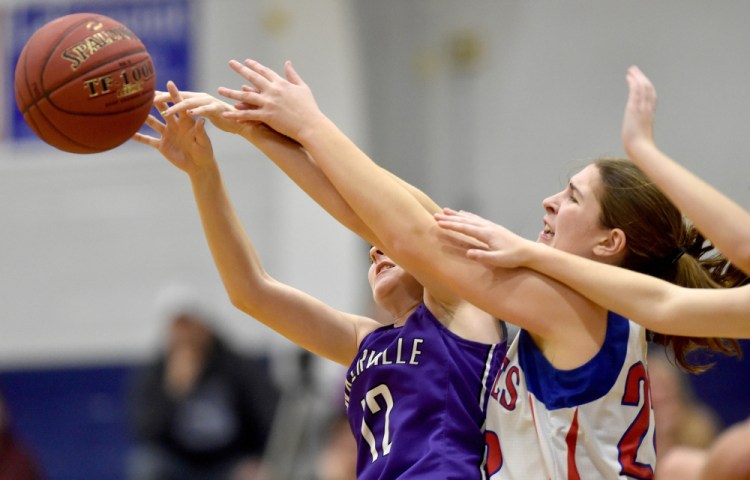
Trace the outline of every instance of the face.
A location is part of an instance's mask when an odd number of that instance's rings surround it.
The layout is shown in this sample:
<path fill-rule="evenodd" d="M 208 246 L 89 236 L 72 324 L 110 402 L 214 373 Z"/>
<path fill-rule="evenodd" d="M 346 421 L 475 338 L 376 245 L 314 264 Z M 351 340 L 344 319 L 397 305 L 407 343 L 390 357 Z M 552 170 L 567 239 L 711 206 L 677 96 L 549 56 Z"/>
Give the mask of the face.
<path fill-rule="evenodd" d="M 566 189 L 544 200 L 543 205 L 546 211 L 543 231 L 539 233 L 538 241 L 558 249 L 589 258 L 594 257 L 593 248 L 599 241 L 607 236 L 609 229 L 602 227 L 599 222 L 601 208 L 597 195 L 601 185 L 600 177 L 597 167 L 591 164 L 570 179 Z"/>
<path fill-rule="evenodd" d="M 409 274 L 376 247 L 372 247 L 369 254 L 371 263 L 368 273 L 368 278 L 375 302 L 382 307 L 387 307 L 404 301 L 412 303 L 414 299 L 421 300 L 423 293 L 423 288 L 413 276 Z"/>
<path fill-rule="evenodd" d="M 194 318 L 188 314 L 179 314 L 173 321 L 171 325 L 170 338 L 170 342 L 173 347 L 184 346 L 189 346 L 193 348 L 202 349 L 208 346 L 212 340 L 212 332 L 199 320 Z"/>

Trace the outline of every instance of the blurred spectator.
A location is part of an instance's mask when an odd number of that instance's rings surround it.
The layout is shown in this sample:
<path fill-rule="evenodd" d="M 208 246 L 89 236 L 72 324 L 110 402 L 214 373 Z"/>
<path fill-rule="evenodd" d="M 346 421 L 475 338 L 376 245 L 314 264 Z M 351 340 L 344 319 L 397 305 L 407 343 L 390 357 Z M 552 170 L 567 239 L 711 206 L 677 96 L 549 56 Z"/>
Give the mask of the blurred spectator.
<path fill-rule="evenodd" d="M 329 428 L 325 436 L 323 445 L 317 463 L 317 480 L 356 480 L 356 470 L 357 450 L 355 438 L 352 432 L 345 411 L 333 416 L 329 424 Z"/>
<path fill-rule="evenodd" d="M 721 422 L 716 412 L 695 398 L 688 376 L 671 363 L 661 348 L 652 346 L 648 359 L 648 367 L 651 389 L 651 394 L 656 426 L 657 480 L 698 480 L 706 461 L 706 450 L 714 441 L 721 430 Z"/>
<path fill-rule="evenodd" d="M 712 443 L 721 429 L 721 423 L 717 414 L 711 409 L 699 401 L 695 396 L 686 374 L 671 363 L 662 349 L 653 348 L 648 357 L 648 368 L 656 427 L 657 458 L 662 457 L 674 447 L 706 448 Z"/>
<path fill-rule="evenodd" d="M 1 391 L 0 393 L 0 480 L 41 480 L 43 477 L 41 468 L 37 460 L 15 434 L 12 429 L 9 412 Z"/>
<path fill-rule="evenodd" d="M 132 423 L 137 445 L 131 455 L 128 467 L 130 480 L 258 480 L 266 478 L 262 458 L 278 399 L 278 392 L 265 365 L 257 359 L 235 353 L 220 336 L 215 324 L 215 315 L 189 291 L 170 289 L 160 298 L 161 314 L 168 322 L 166 345 L 157 359 L 137 374 L 131 393 Z"/>

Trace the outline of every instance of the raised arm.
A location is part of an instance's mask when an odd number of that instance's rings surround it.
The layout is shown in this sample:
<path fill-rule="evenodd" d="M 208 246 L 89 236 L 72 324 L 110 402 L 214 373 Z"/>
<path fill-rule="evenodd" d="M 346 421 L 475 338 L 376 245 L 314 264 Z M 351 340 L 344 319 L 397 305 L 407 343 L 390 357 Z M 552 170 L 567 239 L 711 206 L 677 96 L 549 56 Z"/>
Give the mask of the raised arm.
<path fill-rule="evenodd" d="M 250 119 L 267 123 L 276 130 L 299 141 L 311 154 L 337 189 L 355 211 L 379 237 L 387 254 L 413 275 L 435 296 L 448 299 L 458 296 L 499 318 L 521 325 L 535 333 L 547 336 L 574 336 L 577 332 L 554 327 L 546 320 L 553 315 L 564 323 L 566 319 L 580 319 L 581 310 L 599 308 L 558 283 L 532 272 L 492 269 L 468 259 L 457 251 L 448 249 L 431 214 L 389 174 L 371 160 L 319 110 L 309 89 L 288 63 L 286 67 L 286 80 L 255 61 L 247 61 L 245 65 L 232 61 L 229 65 L 256 87 L 257 92 L 246 92 L 221 88 L 218 93 L 234 100 L 254 105 L 254 109 L 224 114 L 236 119 Z M 531 301 L 540 296 L 548 298 L 548 302 Z"/>
<path fill-rule="evenodd" d="M 472 237 L 485 247 L 466 250 L 467 257 L 493 267 L 509 268 L 524 267 L 540 272 L 568 285 L 597 303 L 659 333 L 686 336 L 707 337 L 750 338 L 750 286 L 722 289 L 687 289 L 648 275 L 594 261 L 525 239 L 503 227 L 471 213 L 448 210 L 436 215 L 440 227 Z"/>
<path fill-rule="evenodd" d="M 636 67 L 631 67 L 627 74 L 629 96 L 624 116 L 622 137 L 627 154 L 654 182 L 717 248 L 732 262 L 746 273 L 750 274 L 750 213 L 739 205 L 666 155 L 656 146 L 653 136 L 653 120 L 656 104 L 656 92 L 650 80 Z"/>
<path fill-rule="evenodd" d="M 166 116 L 177 114 L 187 114 L 193 117 L 206 117 L 217 127 L 227 132 L 240 135 L 251 143 L 276 164 L 286 175 L 337 221 L 372 245 L 380 245 L 380 242 L 372 231 L 355 213 L 334 187 L 307 151 L 297 142 L 275 131 L 263 123 L 252 121 L 238 121 L 222 116 L 224 112 L 238 109 L 247 109 L 247 105 L 239 104 L 235 107 L 204 92 L 181 92 L 182 101 L 171 106 L 162 113 Z M 393 177 L 427 209 L 431 211 L 438 208 L 431 199 L 418 189 L 396 177 Z M 158 92 L 156 99 L 169 101 L 169 92 Z"/>
<path fill-rule="evenodd" d="M 136 133 L 135 140 L 155 148 L 177 167 L 188 174 L 208 244 L 229 297 L 235 306 L 278 332 L 303 348 L 347 366 L 356 354 L 359 341 L 367 333 L 380 325 L 373 320 L 340 312 L 307 294 L 275 280 L 266 273 L 251 241 L 242 227 L 228 196 L 202 120 L 196 121 L 185 115 L 168 115 L 163 123 L 152 116 L 146 122 L 160 137 L 158 138 Z M 176 87 L 170 81 L 168 85 L 171 101 L 178 103 L 181 99 Z M 161 112 L 168 107 L 163 98 L 157 105 Z"/>
<path fill-rule="evenodd" d="M 192 117 L 205 117 L 221 130 L 240 135 L 251 143 L 270 159 L 293 181 L 319 205 L 344 226 L 371 244 L 379 245 L 378 239 L 362 220 L 357 216 L 322 172 L 314 161 L 298 142 L 275 131 L 263 123 L 248 121 L 237 121 L 224 117 L 221 113 L 234 110 L 233 106 L 204 92 L 181 92 L 182 100 L 174 104 L 161 113 L 165 116 L 186 114 Z M 163 92 L 157 94 L 156 100 L 170 101 L 169 93 Z"/>

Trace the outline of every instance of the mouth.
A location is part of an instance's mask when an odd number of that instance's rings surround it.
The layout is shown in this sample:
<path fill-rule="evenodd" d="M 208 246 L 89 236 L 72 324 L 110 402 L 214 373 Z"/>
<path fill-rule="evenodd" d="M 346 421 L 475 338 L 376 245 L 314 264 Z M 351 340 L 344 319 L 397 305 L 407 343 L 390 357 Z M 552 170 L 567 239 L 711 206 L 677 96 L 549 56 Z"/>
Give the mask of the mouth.
<path fill-rule="evenodd" d="M 539 239 L 543 241 L 550 241 L 554 238 L 555 234 L 555 233 L 552 229 L 549 224 L 545 222 L 543 230 L 541 231 L 539 235 Z"/>
<path fill-rule="evenodd" d="M 382 262 L 384 263 L 379 264 L 376 269 L 375 275 L 378 276 L 383 272 L 390 269 L 394 267 L 395 265 L 386 262 Z"/>

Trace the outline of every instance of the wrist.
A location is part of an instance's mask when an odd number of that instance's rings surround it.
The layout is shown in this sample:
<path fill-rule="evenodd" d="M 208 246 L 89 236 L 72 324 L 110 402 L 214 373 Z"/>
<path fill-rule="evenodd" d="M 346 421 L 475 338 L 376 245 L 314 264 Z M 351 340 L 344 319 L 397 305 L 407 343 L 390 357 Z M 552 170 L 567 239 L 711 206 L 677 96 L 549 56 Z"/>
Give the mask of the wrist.
<path fill-rule="evenodd" d="M 187 172 L 190 181 L 194 188 L 202 188 L 209 187 L 212 185 L 220 184 L 222 180 L 220 171 L 217 164 L 212 161 L 209 165 L 199 166 L 196 167 Z"/>
<path fill-rule="evenodd" d="M 636 158 L 643 155 L 648 152 L 654 150 L 656 146 L 652 138 L 646 137 L 638 137 L 630 140 L 625 143 L 625 150 L 628 156 L 632 159 Z"/>
<path fill-rule="evenodd" d="M 330 132 L 338 130 L 335 124 L 327 117 L 321 113 L 316 118 L 312 119 L 302 126 L 298 132 L 295 139 L 302 145 L 307 148 L 324 138 Z"/>
<path fill-rule="evenodd" d="M 546 261 L 545 257 L 553 252 L 554 247 L 551 247 L 545 244 L 537 242 L 531 240 L 527 240 L 527 247 L 525 248 L 520 256 L 520 265 L 527 268 L 535 269 Z"/>

